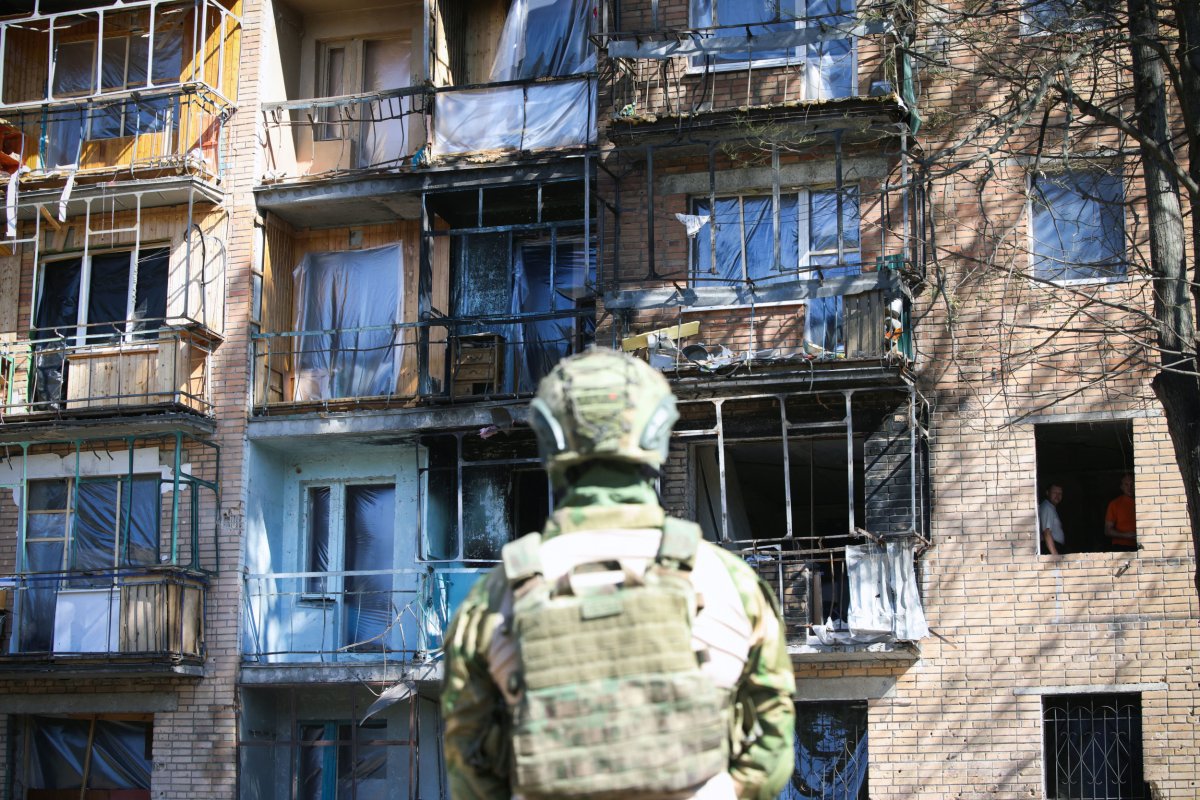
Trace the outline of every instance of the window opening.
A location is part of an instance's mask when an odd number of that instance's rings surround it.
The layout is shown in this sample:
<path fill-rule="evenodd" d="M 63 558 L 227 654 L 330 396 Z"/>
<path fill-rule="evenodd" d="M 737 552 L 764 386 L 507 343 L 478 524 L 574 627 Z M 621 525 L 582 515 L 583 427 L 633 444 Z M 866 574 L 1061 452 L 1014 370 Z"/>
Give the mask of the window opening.
<path fill-rule="evenodd" d="M 385 797 L 389 791 L 387 725 L 380 721 L 367 721 L 357 725 L 350 722 L 300 722 L 299 727 L 299 800 L 343 800 L 348 798 Z"/>
<path fill-rule="evenodd" d="M 1043 697 L 1043 736 L 1046 797 L 1050 800 L 1143 800 L 1152 796 L 1143 778 L 1141 696 L 1132 694 L 1087 694 Z"/>
<path fill-rule="evenodd" d="M 1124 214 L 1124 188 L 1120 175 L 1100 170 L 1070 170 L 1033 176 L 1030 188 L 1032 265 L 1035 278 L 1064 282 L 1121 279 L 1126 273 Z"/>
<path fill-rule="evenodd" d="M 1132 536 L 1124 537 L 1132 546 L 1120 541 L 1116 542 L 1105 534 L 1109 506 L 1124 495 L 1121 481 L 1134 471 L 1132 422 L 1128 419 L 1108 422 L 1037 424 L 1034 429 L 1037 469 L 1037 539 L 1041 553 L 1049 553 L 1044 531 L 1049 527 L 1054 532 L 1055 517 L 1062 532 L 1062 542 L 1056 542 L 1055 549 L 1061 553 L 1107 551 L 1136 548 L 1136 524 Z M 1059 499 L 1055 503 L 1050 496 L 1054 488 Z M 1136 505 L 1132 497 L 1127 504 Z"/>
<path fill-rule="evenodd" d="M 387 650 L 392 626 L 400 610 L 394 585 L 396 496 L 394 483 L 335 483 L 304 487 L 305 540 L 303 559 L 307 572 L 321 572 L 333 574 L 305 576 L 306 600 L 341 603 L 341 647 L 357 652 Z"/>
<path fill-rule="evenodd" d="M 170 254 L 169 247 L 102 252 L 44 260 L 39 275 L 38 301 L 34 321 L 35 366 L 30 393 L 34 402 L 57 408 L 66 399 L 69 376 L 68 348 L 153 338 L 165 321 Z"/>
<path fill-rule="evenodd" d="M 160 478 L 157 474 L 128 477 L 36 480 L 28 482 L 24 563 L 25 574 L 47 574 L 47 578 L 30 581 L 21 596 L 19 648 L 25 652 L 42 652 L 60 649 L 75 649 L 63 636 L 72 632 L 55 629 L 60 590 L 103 590 L 101 624 L 113 624 L 106 616 L 117 568 L 153 566 L 159 562 L 160 512 Z M 49 577 L 64 571 L 71 574 L 67 581 Z"/>
<path fill-rule="evenodd" d="M 151 717 L 139 715 L 107 716 L 34 716 L 23 718 L 23 754 L 18 762 L 23 766 L 16 796 L 30 800 L 48 800 L 68 795 L 75 796 L 116 793 L 130 800 L 149 800 L 152 763 L 153 722 Z"/>
<path fill-rule="evenodd" d="M 712 28 L 713 37 L 731 37 L 748 38 L 776 31 L 784 31 L 801 27 L 804 14 L 804 0 L 783 0 L 768 2 L 760 0 L 690 0 L 689 9 L 691 28 Z M 800 48 L 766 50 L 748 50 L 744 52 L 715 54 L 711 56 L 694 56 L 692 62 L 695 67 L 703 67 L 709 58 L 716 65 L 734 64 L 741 65 L 752 62 L 792 60 L 799 61 L 801 54 Z"/>
<path fill-rule="evenodd" d="M 791 779 L 778 800 L 869 800 L 868 767 L 868 704 L 864 701 L 841 702 L 797 702 L 796 707 L 795 742 L 795 770 Z"/>

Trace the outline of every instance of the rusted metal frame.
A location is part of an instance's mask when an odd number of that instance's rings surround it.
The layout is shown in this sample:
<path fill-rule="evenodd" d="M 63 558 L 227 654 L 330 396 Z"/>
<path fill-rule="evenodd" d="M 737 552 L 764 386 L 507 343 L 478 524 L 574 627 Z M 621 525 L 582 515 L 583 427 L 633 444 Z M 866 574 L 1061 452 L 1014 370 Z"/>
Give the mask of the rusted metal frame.
<path fill-rule="evenodd" d="M 833 132 L 835 151 L 834 165 L 835 169 L 835 189 L 837 226 L 836 230 L 837 242 L 837 261 L 839 268 L 844 266 L 844 232 L 843 228 L 844 192 L 842 137 L 844 131 L 839 128 Z"/>

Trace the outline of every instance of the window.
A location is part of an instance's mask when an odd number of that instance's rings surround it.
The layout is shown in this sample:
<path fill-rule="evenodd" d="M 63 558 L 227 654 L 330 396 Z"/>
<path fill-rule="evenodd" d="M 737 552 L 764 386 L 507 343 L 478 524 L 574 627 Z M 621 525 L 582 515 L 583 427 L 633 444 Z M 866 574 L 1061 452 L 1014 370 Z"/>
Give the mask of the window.
<path fill-rule="evenodd" d="M 319 72 L 316 81 L 316 97 L 327 97 L 376 93 L 405 88 L 411 85 L 411 34 L 400 37 L 340 40 L 320 43 L 318 55 Z M 412 111 L 411 99 L 391 97 L 377 100 L 366 100 L 320 109 L 321 125 L 316 126 L 315 137 L 318 141 L 354 140 L 355 144 L 353 159 L 346 167 L 362 168 L 392 164 L 409 152 L 406 114 Z"/>
<path fill-rule="evenodd" d="M 111 341 L 121 338 L 138 338 L 138 331 L 144 337 L 162 325 L 166 314 L 170 249 L 165 247 L 136 250 L 122 250 L 44 260 L 39 278 L 38 304 L 34 327 L 46 336 L 56 335 L 74 338 L 77 344 Z"/>
<path fill-rule="evenodd" d="M 388 483 L 330 484 L 303 486 L 305 537 L 303 559 L 305 573 L 329 573 L 305 577 L 305 591 L 308 599 L 320 602 L 338 602 L 341 606 L 341 634 L 343 647 L 359 650 L 383 650 L 394 618 L 404 604 L 396 599 L 394 586 L 396 504 L 395 485 Z"/>
<path fill-rule="evenodd" d="M 149 800 L 152 765 L 153 721 L 147 715 L 97 716 L 59 716 L 33 716 L 22 718 L 19 727 L 20 737 L 16 762 L 22 766 L 15 797 L 31 800 L 72 796 L 102 797 L 117 796 L 131 800 Z"/>
<path fill-rule="evenodd" d="M 33 480 L 28 483 L 24 564 L 25 574 L 73 572 L 79 575 L 62 584 L 55 578 L 30 580 L 23 594 L 20 611 L 20 650 L 37 652 L 50 651 L 55 638 L 55 620 L 59 589 L 108 588 L 113 584 L 112 570 L 122 567 L 149 566 L 159 562 L 160 478 L 157 474 L 128 477 Z"/>
<path fill-rule="evenodd" d="M 1113 13 L 1113 0 L 1027 0 L 1023 10 L 1024 31 L 1029 34 L 1038 34 L 1069 31 L 1082 31 L 1095 29 L 1104 26 Z"/>
<path fill-rule="evenodd" d="M 796 706 L 795 769 L 792 779 L 781 794 L 778 800 L 867 800 L 869 796 L 868 773 L 868 707 L 865 701 L 840 702 L 798 702 Z"/>
<path fill-rule="evenodd" d="M 1128 420 L 1084 423 L 1049 423 L 1036 425 L 1034 430 L 1037 468 L 1037 543 L 1043 555 L 1049 552 L 1043 531 L 1048 525 L 1054 531 L 1053 518 L 1057 518 L 1063 541 L 1054 545 L 1059 554 L 1130 549 L 1105 534 L 1109 505 L 1124 494 L 1121 487 L 1123 479 L 1134 471 L 1132 423 Z M 1117 501 L 1131 506 L 1131 501 Z M 1130 538 L 1136 543 L 1136 532 Z"/>
<path fill-rule="evenodd" d="M 714 38 L 757 36 L 796 29 L 806 24 L 815 27 L 846 24 L 854 20 L 856 0 L 725 0 L 690 0 L 691 28 L 711 29 Z M 793 48 L 749 49 L 745 51 L 693 56 L 692 67 L 743 67 L 751 63 L 755 66 L 804 63 L 806 95 L 809 99 L 829 99 L 852 95 L 856 84 L 853 39 L 848 38 L 820 42 Z"/>
<path fill-rule="evenodd" d="M 469 453 L 465 441 L 460 465 L 457 437 L 431 436 L 422 440 L 429 460 L 422 479 L 422 558 L 431 561 L 499 561 L 502 545 L 527 533 L 542 530 L 552 507 L 549 479 L 537 460 L 535 442 L 531 439 L 504 443 L 514 450 L 491 453 Z M 460 531 L 457 521 L 460 497 L 463 523 Z M 458 476 L 460 469 L 462 478 L 460 491 Z"/>
<path fill-rule="evenodd" d="M 692 277 L 697 285 L 712 282 L 735 284 L 746 282 L 758 285 L 773 281 L 826 278 L 860 273 L 860 219 L 857 187 L 848 187 L 840 194 L 834 189 L 818 189 L 780 194 L 776 229 L 774 199 L 770 196 L 716 197 L 715 215 L 711 214 L 708 198 L 693 200 L 693 213 L 702 218 L 709 218 L 692 241 Z M 805 319 L 805 338 L 829 353 L 844 350 L 842 297 L 810 298 Z"/>
<path fill-rule="evenodd" d="M 1122 179 L 1119 175 L 1099 170 L 1071 170 L 1063 172 L 1032 176 L 1030 189 L 1032 265 L 1035 278 L 1046 280 L 1068 282 L 1120 279 L 1126 270 Z"/>
<path fill-rule="evenodd" d="M 1045 767 L 1045 788 L 1047 800 L 1140 800 L 1152 796 L 1143 778 L 1142 749 L 1141 697 L 1137 694 L 1081 694 L 1043 697 L 1043 740 Z"/>
<path fill-rule="evenodd" d="M 155 29 L 153 59 L 150 58 L 150 33 L 103 37 L 99 74 L 96 70 L 96 40 L 56 42 L 51 85 L 51 98 L 58 99 L 120 93 L 179 81 L 182 69 L 182 30 L 177 26 L 160 25 Z M 177 100 L 173 98 L 132 98 L 56 111 L 49 130 L 45 147 L 45 160 L 48 168 L 80 164 L 82 141 L 109 139 L 161 132 L 170 129 L 177 114 Z"/>
<path fill-rule="evenodd" d="M 299 785 L 298 800 L 344 800 L 389 796 L 388 767 L 389 746 L 386 722 L 368 721 L 358 724 L 348 721 L 336 722 L 299 722 Z"/>

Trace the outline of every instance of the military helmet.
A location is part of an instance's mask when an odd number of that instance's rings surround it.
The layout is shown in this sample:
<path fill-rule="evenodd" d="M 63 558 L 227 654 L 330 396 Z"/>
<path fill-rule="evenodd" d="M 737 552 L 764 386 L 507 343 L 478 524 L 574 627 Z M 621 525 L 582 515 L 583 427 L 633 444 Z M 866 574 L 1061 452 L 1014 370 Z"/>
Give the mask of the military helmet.
<path fill-rule="evenodd" d="M 671 429 L 678 417 L 674 397 L 665 378 L 645 362 L 615 350 L 592 348 L 583 353 L 562 360 L 540 382 L 536 398 L 531 403 L 529 421 L 537 436 L 542 457 L 550 476 L 556 483 L 561 481 L 570 467 L 594 459 L 613 460 L 647 465 L 657 470 L 666 459 Z"/>

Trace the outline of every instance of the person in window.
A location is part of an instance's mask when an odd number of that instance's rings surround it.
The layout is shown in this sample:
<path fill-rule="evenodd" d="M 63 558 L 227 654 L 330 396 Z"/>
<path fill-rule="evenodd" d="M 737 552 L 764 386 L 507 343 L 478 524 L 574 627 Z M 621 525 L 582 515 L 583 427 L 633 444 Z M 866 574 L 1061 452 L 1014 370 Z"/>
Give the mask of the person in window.
<path fill-rule="evenodd" d="M 645 363 L 611 350 L 594 349 L 560 361 L 541 383 L 528 415 L 558 499 L 544 530 L 505 545 L 501 566 L 476 583 L 454 617 L 445 639 L 444 738 L 451 797 L 455 800 L 508 800 L 512 798 L 659 798 L 721 800 L 774 800 L 790 778 L 794 767 L 794 677 L 776 600 L 750 567 L 728 551 L 703 540 L 698 524 L 668 517 L 654 488 L 678 413 L 667 380 Z"/>
<path fill-rule="evenodd" d="M 1056 484 L 1052 484 L 1045 490 L 1045 498 L 1039 506 L 1039 516 L 1043 545 L 1043 554 L 1058 556 L 1066 553 L 1066 539 L 1057 508 L 1063 497 L 1063 488 Z"/>
<path fill-rule="evenodd" d="M 1111 541 L 1114 550 L 1132 551 L 1137 549 L 1134 489 L 1134 475 L 1125 473 L 1120 482 L 1121 494 L 1109 503 L 1105 517 L 1105 534 Z"/>

